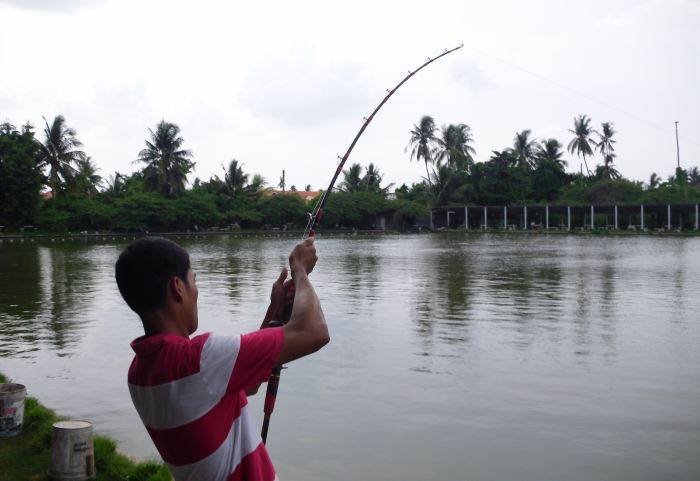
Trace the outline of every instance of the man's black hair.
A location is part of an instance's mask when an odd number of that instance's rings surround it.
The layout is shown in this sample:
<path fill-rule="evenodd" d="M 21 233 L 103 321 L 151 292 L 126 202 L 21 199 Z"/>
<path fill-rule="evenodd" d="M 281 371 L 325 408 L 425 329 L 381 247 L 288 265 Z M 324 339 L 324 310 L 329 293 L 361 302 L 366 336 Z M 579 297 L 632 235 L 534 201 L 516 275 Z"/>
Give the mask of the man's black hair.
<path fill-rule="evenodd" d="M 120 255 L 115 266 L 115 276 L 120 293 L 130 308 L 142 317 L 148 312 L 163 307 L 168 283 L 175 275 L 187 283 L 187 276 L 190 265 L 189 253 L 175 242 L 159 237 L 147 237 L 132 241 Z"/>

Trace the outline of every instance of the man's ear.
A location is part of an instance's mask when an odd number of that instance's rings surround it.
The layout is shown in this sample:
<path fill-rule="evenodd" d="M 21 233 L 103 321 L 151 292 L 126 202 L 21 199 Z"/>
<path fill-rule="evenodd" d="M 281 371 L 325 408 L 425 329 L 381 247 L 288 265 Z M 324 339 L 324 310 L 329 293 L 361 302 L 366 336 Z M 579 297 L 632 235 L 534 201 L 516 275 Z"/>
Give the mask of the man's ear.
<path fill-rule="evenodd" d="M 179 303 L 183 301 L 184 296 L 185 286 L 184 281 L 177 276 L 173 276 L 168 283 L 168 290 L 170 294 L 175 301 Z"/>

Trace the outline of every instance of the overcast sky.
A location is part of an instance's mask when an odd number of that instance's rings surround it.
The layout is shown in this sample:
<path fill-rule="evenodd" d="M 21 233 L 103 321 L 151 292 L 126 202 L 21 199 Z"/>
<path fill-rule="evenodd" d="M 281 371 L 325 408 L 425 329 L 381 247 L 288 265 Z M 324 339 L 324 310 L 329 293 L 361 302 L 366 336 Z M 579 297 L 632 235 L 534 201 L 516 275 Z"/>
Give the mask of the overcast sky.
<path fill-rule="evenodd" d="M 376 163 L 389 183 L 418 182 L 425 173 L 423 164 L 411 163 L 405 149 L 410 128 L 428 113 L 441 125 L 466 122 L 473 130 L 477 161 L 487 161 L 491 151 L 509 146 L 517 130 L 530 129 L 537 138 L 554 137 L 568 145 L 574 115 L 588 114 L 598 129 L 601 122 L 612 121 L 617 131 L 617 168 L 627 177 L 647 181 L 652 171 L 665 177 L 673 173 L 677 156 L 673 121 L 679 121 L 681 166 L 700 166 L 700 0 L 593 0 L 588 2 L 495 0 L 481 1 L 291 1 L 240 2 L 224 1 L 0 0 L 0 119 L 19 124 L 29 121 L 40 130 L 43 118 L 63 114 L 104 176 L 139 169 L 133 162 L 151 129 L 162 119 L 178 124 L 197 165 L 194 175 L 204 179 L 221 172 L 221 164 L 239 158 L 247 172 L 261 173 L 273 187 L 285 168 L 289 185 L 326 188 L 335 168 L 337 155 L 343 155 L 365 116 L 401 78 L 428 58 L 463 42 L 464 48 L 431 65 L 405 84 L 383 108 L 358 143 L 348 162 Z M 570 170 L 579 170 L 579 160 L 566 153 Z"/>

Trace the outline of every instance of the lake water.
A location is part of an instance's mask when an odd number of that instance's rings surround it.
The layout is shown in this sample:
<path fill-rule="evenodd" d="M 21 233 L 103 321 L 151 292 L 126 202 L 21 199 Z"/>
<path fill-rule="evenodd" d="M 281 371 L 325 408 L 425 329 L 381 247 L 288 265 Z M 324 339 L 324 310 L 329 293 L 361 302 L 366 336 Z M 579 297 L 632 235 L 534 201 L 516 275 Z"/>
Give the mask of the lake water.
<path fill-rule="evenodd" d="M 458 234 L 439 235 L 318 238 L 319 264 L 312 275 L 331 330 L 332 343 L 314 356 L 294 362 L 283 373 L 276 410 L 271 423 L 268 446 L 282 480 L 555 480 L 700 480 L 700 238 Z M 97 432 L 114 437 L 123 451 L 141 459 L 157 455 L 132 406 L 126 385 L 126 373 L 133 354 L 128 343 L 141 334 L 140 322 L 121 300 L 113 278 L 113 262 L 128 240 L 0 242 L 0 371 L 27 385 L 28 392 L 63 415 L 93 421 Z M 199 286 L 200 330 L 235 333 L 256 329 L 265 311 L 270 287 L 295 242 L 294 238 L 175 238 L 190 251 Z M 262 391 L 252 402 L 254 411 L 262 414 Z"/>

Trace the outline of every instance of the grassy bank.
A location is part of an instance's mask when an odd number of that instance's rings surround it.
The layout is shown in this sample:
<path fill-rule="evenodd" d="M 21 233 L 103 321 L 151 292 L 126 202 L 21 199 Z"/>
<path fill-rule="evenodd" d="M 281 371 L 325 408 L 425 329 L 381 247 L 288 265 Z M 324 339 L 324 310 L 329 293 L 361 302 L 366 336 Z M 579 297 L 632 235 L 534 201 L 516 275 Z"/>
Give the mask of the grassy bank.
<path fill-rule="evenodd" d="M 25 402 L 25 409 L 22 433 L 14 437 L 0 437 L 0 481 L 46 481 L 50 460 L 50 448 L 52 424 L 61 418 L 54 412 L 43 406 L 34 398 L 28 397 Z M 95 449 L 96 481 L 169 481 L 171 477 L 166 467 L 161 463 L 152 462 L 138 463 L 117 452 L 115 442 L 105 436 L 95 436 L 94 441 Z M 10 382 L 4 375 L 0 374 L 0 382 Z"/>

